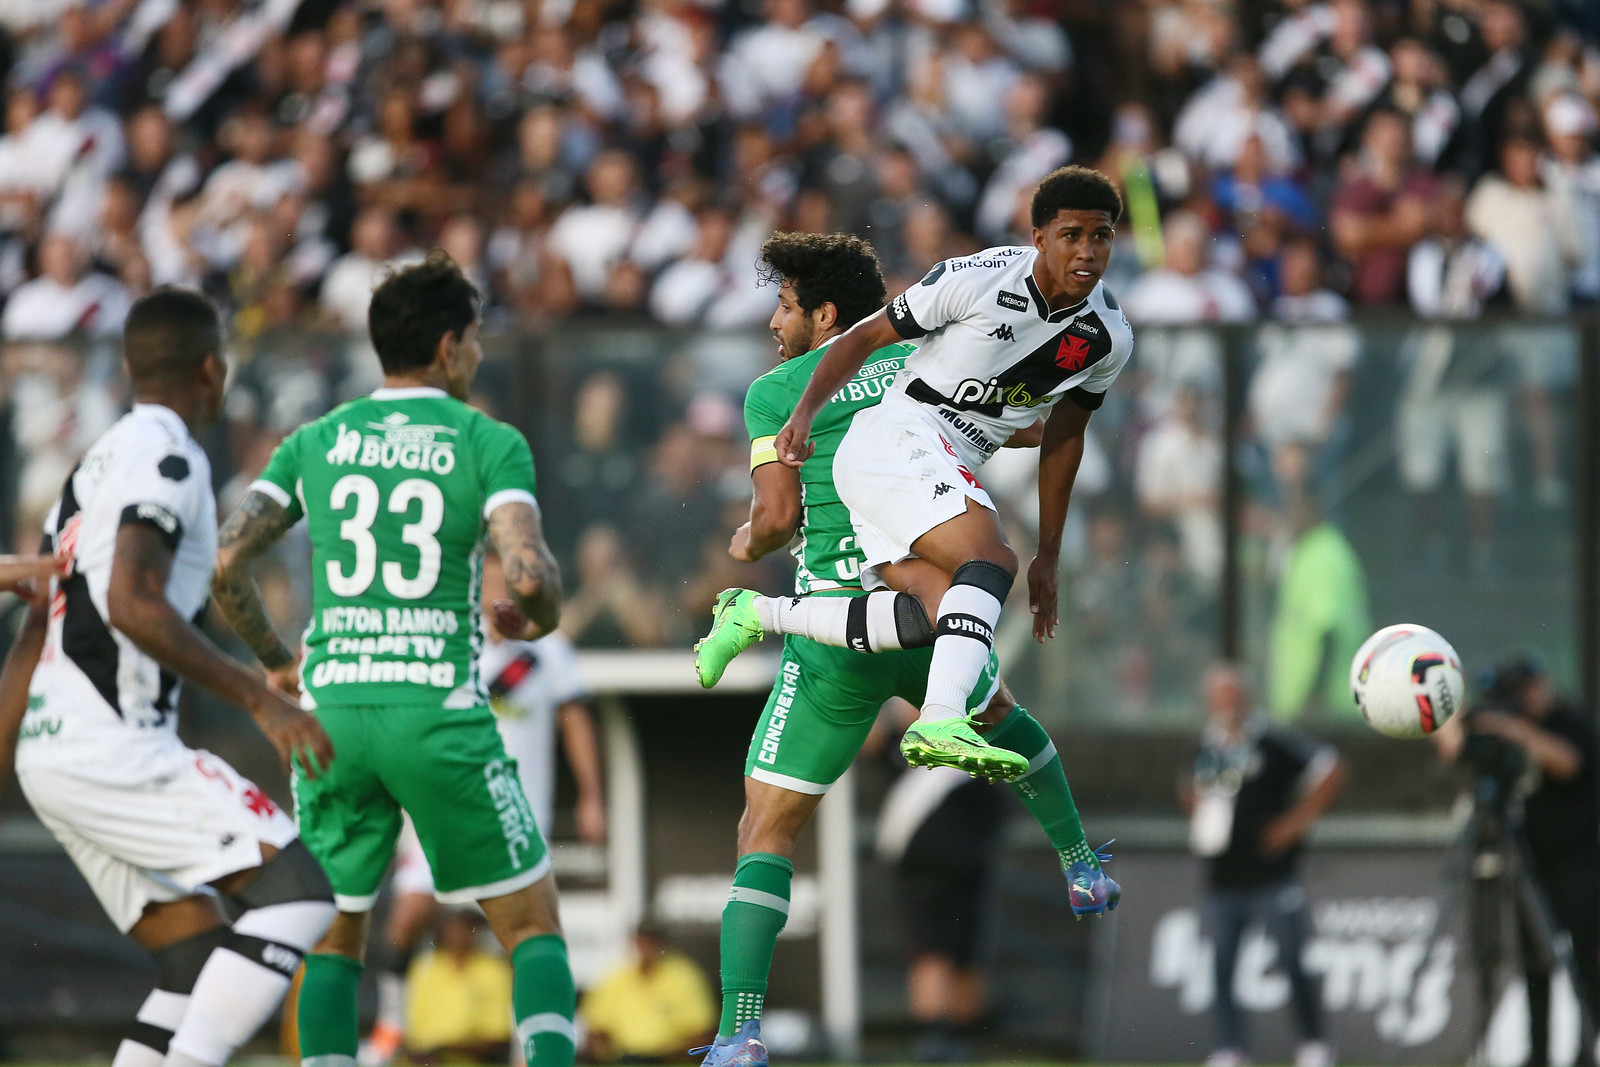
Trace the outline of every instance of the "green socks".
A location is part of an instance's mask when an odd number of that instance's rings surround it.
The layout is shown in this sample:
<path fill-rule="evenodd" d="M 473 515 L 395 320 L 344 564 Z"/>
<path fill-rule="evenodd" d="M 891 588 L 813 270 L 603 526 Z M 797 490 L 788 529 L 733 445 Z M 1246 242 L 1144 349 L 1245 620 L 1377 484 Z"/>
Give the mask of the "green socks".
<path fill-rule="evenodd" d="M 752 853 L 739 858 L 731 893 L 723 912 L 721 931 L 721 977 L 723 1003 L 718 1038 L 731 1037 L 745 1021 L 761 1016 L 776 941 L 788 917 L 793 866 L 789 860 L 771 853 Z"/>
<path fill-rule="evenodd" d="M 357 990 L 364 966 L 358 961 L 337 954 L 312 954 L 305 957 L 305 968 L 298 999 L 298 1031 L 302 1064 L 314 1067 L 353 1067 L 359 1041 Z"/>
<path fill-rule="evenodd" d="M 523 1050 L 527 1067 L 571 1067 L 575 1057 L 575 1034 L 573 1020 L 576 1009 L 576 995 L 565 942 L 559 934 L 547 934 L 528 938 L 515 946 L 511 954 L 513 970 L 513 1009 L 517 1024 L 517 1038 Z"/>
<path fill-rule="evenodd" d="M 1021 754 L 1031 762 L 1028 775 L 1008 784 L 1043 829 L 1065 865 L 1075 862 L 1084 862 L 1099 870 L 1099 862 L 1087 841 L 1060 758 L 1047 732 L 1020 704 L 1003 720 L 983 735 L 986 743 Z"/>

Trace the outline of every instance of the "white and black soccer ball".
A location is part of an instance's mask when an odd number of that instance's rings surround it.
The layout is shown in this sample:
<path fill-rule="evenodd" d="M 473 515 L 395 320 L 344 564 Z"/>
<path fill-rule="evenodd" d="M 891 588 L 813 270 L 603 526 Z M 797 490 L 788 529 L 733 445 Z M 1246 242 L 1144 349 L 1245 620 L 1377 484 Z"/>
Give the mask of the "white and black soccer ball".
<path fill-rule="evenodd" d="M 1460 658 L 1448 641 L 1431 629 L 1411 623 L 1384 627 L 1366 640 L 1356 654 L 1350 668 L 1350 682 L 1354 700 L 1367 722 L 1380 733 L 1397 738 L 1415 738 L 1430 734 L 1444 725 L 1461 708 L 1464 697 L 1464 682 Z"/>

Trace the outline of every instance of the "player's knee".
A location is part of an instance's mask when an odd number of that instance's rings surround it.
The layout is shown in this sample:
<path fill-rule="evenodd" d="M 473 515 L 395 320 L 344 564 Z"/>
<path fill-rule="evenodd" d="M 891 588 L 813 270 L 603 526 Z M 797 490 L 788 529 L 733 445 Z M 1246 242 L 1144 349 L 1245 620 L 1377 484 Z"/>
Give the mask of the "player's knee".
<path fill-rule="evenodd" d="M 255 877 L 233 895 L 233 900 L 247 911 L 282 904 L 305 902 L 326 903 L 330 909 L 328 917 L 331 922 L 334 897 L 331 885 L 325 873 L 302 841 L 296 838 L 259 868 Z"/>
<path fill-rule="evenodd" d="M 900 648 L 907 649 L 929 647 L 933 644 L 935 635 L 934 627 L 922 602 L 915 596 L 905 593 L 896 593 L 893 605 L 895 626 Z"/>
<path fill-rule="evenodd" d="M 158 972 L 157 988 L 167 991 L 186 995 L 193 989 L 201 970 L 216 948 L 226 943 L 231 936 L 231 929 L 225 925 L 218 926 L 154 950 L 152 954 L 156 961 Z"/>
<path fill-rule="evenodd" d="M 952 576 L 952 585 L 962 584 L 971 586 L 986 592 L 1003 603 L 1010 592 L 1016 573 L 1016 556 L 1008 547 L 1002 546 L 1009 561 L 996 561 L 988 559 L 975 559 L 967 561 L 958 567 Z"/>

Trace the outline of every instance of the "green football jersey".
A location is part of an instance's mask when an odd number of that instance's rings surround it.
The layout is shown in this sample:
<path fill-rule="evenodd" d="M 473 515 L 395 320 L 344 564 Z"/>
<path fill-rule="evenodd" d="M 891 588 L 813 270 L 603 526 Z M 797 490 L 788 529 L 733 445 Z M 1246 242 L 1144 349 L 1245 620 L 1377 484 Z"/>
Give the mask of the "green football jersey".
<path fill-rule="evenodd" d="M 915 346 L 899 342 L 874 351 L 858 374 L 833 396 L 813 420 L 812 437 L 816 451 L 800 470 L 803 510 L 799 535 L 791 550 L 797 561 L 796 593 L 804 594 L 859 585 L 863 558 L 857 547 L 848 509 L 841 501 L 833 479 L 833 458 L 855 414 L 879 403 Z M 797 405 L 827 345 L 782 363 L 751 383 L 745 401 L 746 427 L 752 442 L 751 469 L 777 460 L 773 440 Z"/>
<path fill-rule="evenodd" d="M 295 519 L 305 516 L 312 545 L 313 614 L 306 635 L 301 687 L 315 705 L 434 704 L 460 709 L 488 703 L 478 670 L 480 589 L 487 516 L 504 502 L 534 500 L 535 476 L 530 447 L 522 434 L 433 388 L 382 389 L 347 403 L 293 433 L 280 445 L 253 488 L 276 500 Z"/>

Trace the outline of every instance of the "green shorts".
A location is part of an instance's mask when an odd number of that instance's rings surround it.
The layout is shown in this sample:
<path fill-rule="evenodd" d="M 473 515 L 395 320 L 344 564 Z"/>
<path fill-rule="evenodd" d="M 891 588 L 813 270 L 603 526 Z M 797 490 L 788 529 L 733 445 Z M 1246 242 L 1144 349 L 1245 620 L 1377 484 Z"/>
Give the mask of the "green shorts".
<path fill-rule="evenodd" d="M 313 781 L 296 769 L 293 786 L 301 837 L 327 873 L 340 911 L 370 911 L 392 858 L 404 811 L 410 814 L 434 877 L 437 898 L 446 903 L 466 903 L 510 893 L 540 880 L 550 869 L 549 853 L 521 787 L 516 762 L 506 754 L 492 711 L 486 707 L 455 710 L 434 706 L 320 707 L 315 712 L 335 746 L 335 759 L 327 773 Z"/>
<path fill-rule="evenodd" d="M 794 635 L 786 637 L 774 687 L 753 736 L 746 763 L 746 775 L 760 782 L 811 795 L 822 795 L 852 764 L 885 701 L 896 695 L 919 707 L 922 702 L 933 650 L 923 649 L 869 654 L 825 645 Z M 969 710 L 979 710 L 988 704 L 999 683 L 998 659 L 992 655 L 972 694 Z"/>

